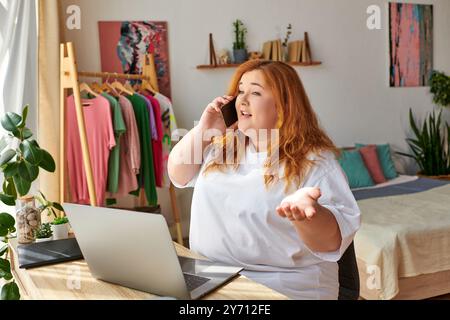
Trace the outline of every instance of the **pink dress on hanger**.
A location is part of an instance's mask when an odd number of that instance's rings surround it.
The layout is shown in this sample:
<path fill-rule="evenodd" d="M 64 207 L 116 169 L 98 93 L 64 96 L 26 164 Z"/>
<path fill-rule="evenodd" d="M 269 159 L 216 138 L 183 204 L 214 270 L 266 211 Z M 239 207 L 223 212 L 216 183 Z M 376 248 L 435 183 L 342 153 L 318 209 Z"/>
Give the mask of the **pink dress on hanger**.
<path fill-rule="evenodd" d="M 98 206 L 104 206 L 106 194 L 106 190 L 108 171 L 108 161 L 111 149 L 116 145 L 111 117 L 111 109 L 108 100 L 104 97 L 100 95 L 93 99 L 82 99 L 83 110 L 85 123 L 88 147 L 89 151 Z M 67 132 L 67 143 L 66 152 L 71 200 L 73 203 L 86 204 L 90 204 L 90 199 L 88 190 L 87 179 L 84 166 L 80 139 L 75 107 L 74 96 L 72 95 L 67 98 L 67 110 L 66 114 Z"/>

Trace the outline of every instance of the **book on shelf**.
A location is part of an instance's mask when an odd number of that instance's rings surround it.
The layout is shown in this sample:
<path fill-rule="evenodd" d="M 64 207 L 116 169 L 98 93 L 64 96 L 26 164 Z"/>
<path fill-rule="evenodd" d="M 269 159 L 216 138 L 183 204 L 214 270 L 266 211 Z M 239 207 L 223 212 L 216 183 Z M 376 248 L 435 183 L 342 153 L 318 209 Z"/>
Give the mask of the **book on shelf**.
<path fill-rule="evenodd" d="M 302 58 L 303 62 L 311 62 L 312 59 L 311 54 L 310 48 L 309 41 L 308 33 L 306 31 L 304 34 L 304 39 L 303 43 L 304 43 L 303 47 Z"/>
<path fill-rule="evenodd" d="M 291 42 L 288 45 L 288 62 L 301 62 L 301 55 L 303 43 L 303 41 L 299 40 Z"/>
<path fill-rule="evenodd" d="M 304 41 L 301 40 L 297 41 L 297 47 L 296 58 L 296 62 L 302 62 L 302 58 L 301 60 L 303 47 L 303 42 Z"/>
<path fill-rule="evenodd" d="M 277 61 L 278 57 L 278 47 L 276 41 L 272 41 L 271 44 L 272 42 L 272 51 L 271 60 L 276 61 Z"/>
<path fill-rule="evenodd" d="M 296 42 L 289 42 L 288 45 L 288 62 L 296 62 Z"/>
<path fill-rule="evenodd" d="M 275 40 L 275 44 L 277 48 L 277 60 L 274 61 L 281 61 L 282 57 L 281 41 L 277 40 Z"/>
<path fill-rule="evenodd" d="M 271 58 L 272 50 L 272 42 L 270 41 L 268 41 L 263 44 L 263 59 L 268 60 L 272 59 Z"/>

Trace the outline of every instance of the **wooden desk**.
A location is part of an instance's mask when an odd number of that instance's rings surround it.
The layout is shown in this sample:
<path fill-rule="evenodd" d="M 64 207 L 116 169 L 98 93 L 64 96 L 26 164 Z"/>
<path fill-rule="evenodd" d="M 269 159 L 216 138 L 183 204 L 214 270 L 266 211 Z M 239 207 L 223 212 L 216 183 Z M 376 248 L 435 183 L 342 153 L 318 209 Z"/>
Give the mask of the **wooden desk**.
<path fill-rule="evenodd" d="M 154 299 L 159 297 L 148 293 L 128 288 L 93 278 L 85 261 L 81 260 L 52 265 L 30 269 L 21 269 L 18 267 L 17 250 L 17 244 L 16 239 L 11 239 L 10 243 L 11 251 L 11 266 L 13 274 L 20 289 L 22 299 L 43 299 L 47 300 L 58 299 L 68 300 L 81 299 L 107 300 L 122 299 Z M 272 300 L 279 299 L 288 299 L 287 297 L 249 279 L 240 275 L 231 281 L 208 294 L 202 299 L 211 300 L 236 299 L 249 300 L 256 299 Z M 182 256 L 197 258 L 202 258 L 181 245 L 174 243 L 178 254 Z"/>

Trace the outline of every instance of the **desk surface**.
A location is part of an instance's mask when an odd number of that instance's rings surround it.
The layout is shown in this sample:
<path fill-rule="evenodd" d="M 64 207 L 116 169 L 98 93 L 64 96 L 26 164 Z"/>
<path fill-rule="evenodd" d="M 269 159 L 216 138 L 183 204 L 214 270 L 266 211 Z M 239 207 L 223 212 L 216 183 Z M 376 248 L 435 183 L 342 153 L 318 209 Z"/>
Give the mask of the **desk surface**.
<path fill-rule="evenodd" d="M 152 294 L 128 288 L 93 278 L 85 261 L 81 260 L 46 266 L 30 269 L 22 269 L 18 268 L 17 250 L 17 244 L 16 239 L 11 239 L 11 265 L 14 276 L 21 292 L 22 299 L 88 299 L 101 300 L 124 299 L 154 299 L 159 297 Z M 232 299 L 253 300 L 263 299 L 268 300 L 283 299 L 287 299 L 287 297 L 247 278 L 241 275 L 213 291 L 202 299 L 213 300 Z M 178 255 L 194 258 L 203 258 L 174 242 Z"/>

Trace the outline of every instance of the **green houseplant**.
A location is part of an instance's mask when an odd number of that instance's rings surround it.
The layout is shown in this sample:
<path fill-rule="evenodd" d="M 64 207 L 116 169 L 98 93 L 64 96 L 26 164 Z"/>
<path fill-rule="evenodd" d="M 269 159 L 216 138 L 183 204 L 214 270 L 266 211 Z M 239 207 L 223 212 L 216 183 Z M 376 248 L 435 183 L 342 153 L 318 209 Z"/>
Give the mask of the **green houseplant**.
<path fill-rule="evenodd" d="M 430 91 L 433 96 L 433 102 L 437 105 L 444 107 L 450 107 L 450 77 L 441 72 L 433 71 L 430 78 Z"/>
<path fill-rule="evenodd" d="M 450 156 L 449 152 L 450 148 L 450 142 L 448 138 L 450 135 L 450 127 L 448 123 L 442 124 L 441 118 L 442 110 L 436 116 L 434 112 L 428 115 L 421 127 L 417 125 L 413 116 L 412 110 L 410 109 L 409 114 L 410 124 L 416 138 L 409 138 L 407 141 L 413 153 L 412 155 L 400 152 L 396 152 L 401 155 L 414 158 L 420 168 L 419 175 L 434 176 L 444 179 L 450 178 Z M 447 144 L 447 148 L 445 148 L 445 144 Z"/>
<path fill-rule="evenodd" d="M 49 223 L 43 223 L 35 232 L 36 242 L 39 242 L 51 240 L 53 233 L 52 231 Z"/>
<path fill-rule="evenodd" d="M 247 59 L 247 49 L 245 40 L 245 36 L 247 32 L 247 30 L 244 26 L 243 22 L 238 19 L 233 22 L 235 40 L 233 44 L 233 50 L 234 62 L 237 63 L 242 63 L 246 61 Z"/>
<path fill-rule="evenodd" d="M 63 239 L 68 237 L 68 230 L 69 232 L 68 223 L 68 218 L 65 216 L 58 216 L 55 209 L 64 212 L 63 208 L 60 204 L 56 202 L 52 202 L 46 199 L 46 198 L 40 191 L 40 196 L 36 197 L 41 205 L 39 209 L 42 214 L 46 212 L 48 216 L 53 215 L 53 220 L 50 224 L 53 236 L 53 240 Z"/>
<path fill-rule="evenodd" d="M 20 197 L 27 195 L 31 187 L 31 183 L 38 178 L 40 168 L 50 172 L 55 172 L 55 163 L 50 153 L 40 147 L 36 140 L 33 139 L 33 134 L 30 129 L 26 127 L 26 123 L 28 112 L 28 106 L 25 106 L 21 115 L 12 112 L 8 112 L 2 116 L 0 121 L 3 128 L 8 133 L 0 139 L 0 171 L 3 175 L 3 183 L 0 192 L 0 201 L 9 206 L 15 206 L 16 200 Z M 10 263 L 8 259 L 8 240 L 12 238 L 15 231 L 16 233 L 15 220 L 9 213 L 0 213 L 0 235 L 2 242 L 0 242 L 0 279 L 3 278 L 6 282 L 1 289 L 1 299 L 20 299 L 19 289 L 12 276 Z"/>

